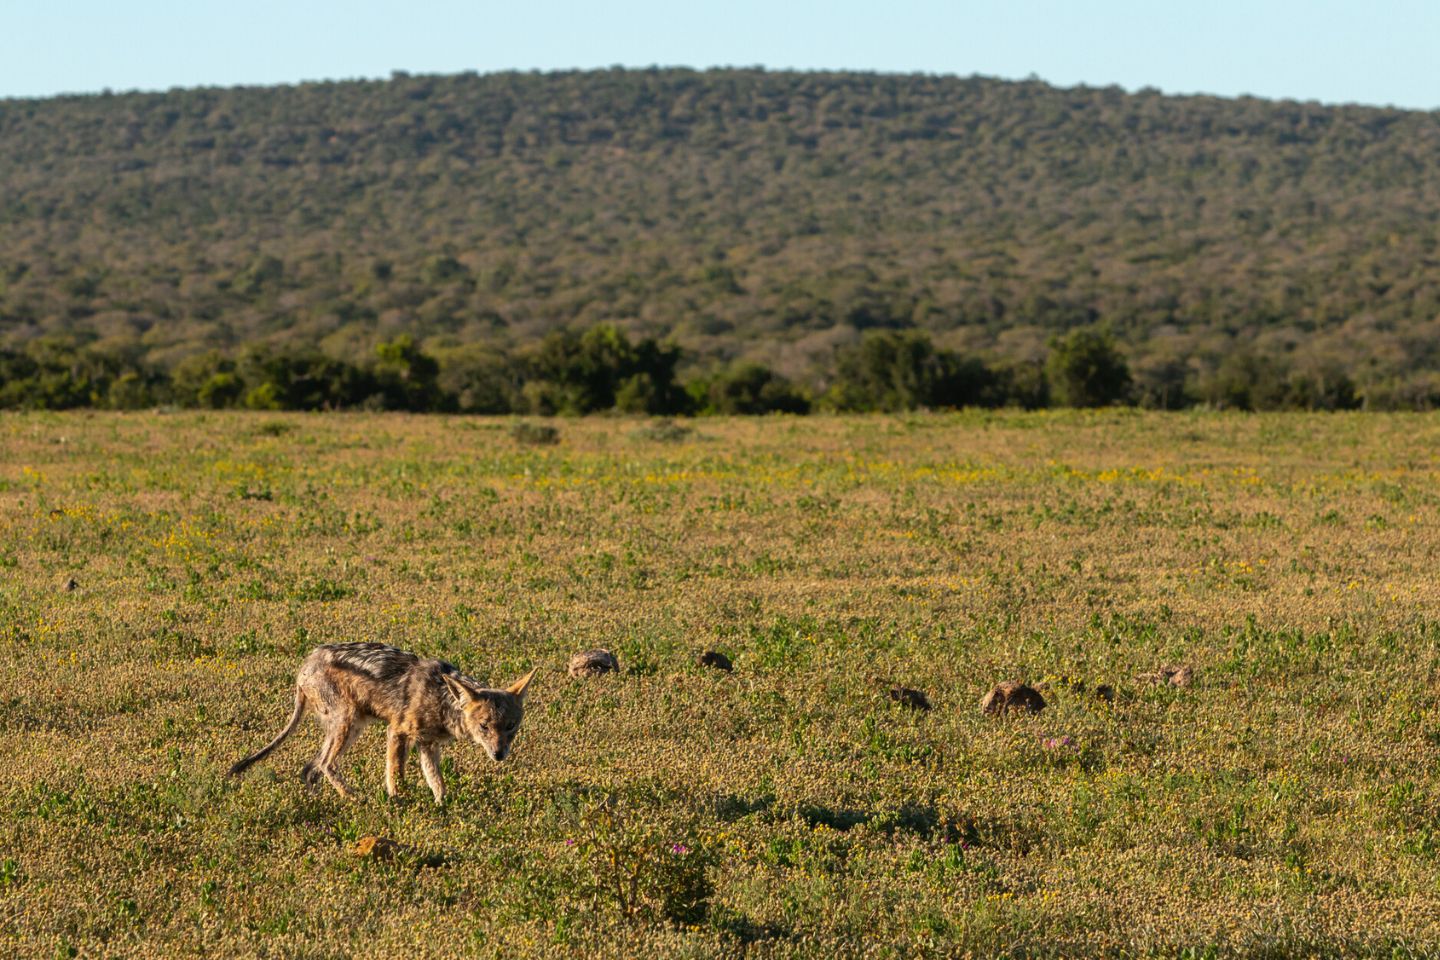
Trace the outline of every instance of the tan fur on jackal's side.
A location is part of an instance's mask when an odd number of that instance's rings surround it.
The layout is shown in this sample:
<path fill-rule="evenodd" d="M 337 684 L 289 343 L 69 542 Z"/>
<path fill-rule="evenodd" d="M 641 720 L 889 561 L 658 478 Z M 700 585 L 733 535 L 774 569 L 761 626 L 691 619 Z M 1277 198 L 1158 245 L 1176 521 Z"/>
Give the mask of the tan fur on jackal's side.
<path fill-rule="evenodd" d="M 314 711 L 325 732 L 318 755 L 303 767 L 302 776 L 307 786 L 315 786 L 323 776 L 345 798 L 354 795 L 339 773 L 339 760 L 367 724 L 376 718 L 388 723 L 386 790 L 394 798 L 402 781 L 407 754 L 412 748 L 418 753 L 421 770 L 437 804 L 443 803 L 444 789 L 440 769 L 440 750 L 452 740 L 469 740 L 482 746 L 497 763 L 508 755 L 522 719 L 524 694 L 536 670 L 505 689 L 490 689 L 465 676 L 449 662 L 428 659 L 379 643 L 353 643 L 322 646 L 308 654 L 297 673 L 294 710 L 285 728 L 265 747 L 235 764 L 228 773 L 236 777 L 271 753 L 296 729 L 307 709 Z"/>

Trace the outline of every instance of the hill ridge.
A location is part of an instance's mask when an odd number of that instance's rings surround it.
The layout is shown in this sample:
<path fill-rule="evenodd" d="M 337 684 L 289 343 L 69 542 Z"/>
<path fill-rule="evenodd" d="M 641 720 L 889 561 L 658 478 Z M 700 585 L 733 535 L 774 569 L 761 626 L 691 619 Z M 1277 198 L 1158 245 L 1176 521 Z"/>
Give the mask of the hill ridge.
<path fill-rule="evenodd" d="M 1341 366 L 1371 396 L 1428 395 L 1439 361 L 1436 219 L 1440 211 L 1440 113 L 1383 107 L 1194 96 L 944 75 L 658 68 L 547 73 L 461 74 L 0 101 L 0 346 L 60 334 L 166 368 L 204 350 L 236 351 L 249 342 L 314 344 L 339 359 L 368 356 L 377 341 L 410 332 L 438 354 L 465 344 L 526 345 L 555 329 L 613 322 L 633 335 L 675 340 L 695 364 L 758 358 L 804 380 L 868 328 L 920 328 L 942 346 L 994 360 L 1038 361 L 1053 333 L 1101 321 L 1114 330 L 1138 375 L 1179 363 L 1193 393 L 1237 353 L 1304 370 Z"/>

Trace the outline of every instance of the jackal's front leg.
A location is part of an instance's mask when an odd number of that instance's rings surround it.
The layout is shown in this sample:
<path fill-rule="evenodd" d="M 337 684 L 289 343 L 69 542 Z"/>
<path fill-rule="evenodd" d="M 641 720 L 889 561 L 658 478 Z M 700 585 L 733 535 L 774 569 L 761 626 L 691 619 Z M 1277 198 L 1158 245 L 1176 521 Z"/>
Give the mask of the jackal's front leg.
<path fill-rule="evenodd" d="M 431 790 L 437 805 L 442 805 L 444 800 L 444 786 L 440 770 L 440 746 L 435 744 L 426 744 L 419 748 L 419 760 L 424 779 Z"/>
<path fill-rule="evenodd" d="M 399 733 L 392 727 L 388 733 L 387 744 L 387 767 L 386 784 L 387 794 L 390 798 L 394 798 L 403 782 L 405 765 L 409 746 L 409 739 L 405 734 Z"/>

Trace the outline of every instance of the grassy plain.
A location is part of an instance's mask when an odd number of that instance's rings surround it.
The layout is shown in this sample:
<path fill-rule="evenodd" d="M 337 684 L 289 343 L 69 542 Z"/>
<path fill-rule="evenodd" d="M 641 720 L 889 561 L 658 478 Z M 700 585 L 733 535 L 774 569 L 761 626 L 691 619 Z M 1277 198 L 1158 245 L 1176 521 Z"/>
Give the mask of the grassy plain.
<path fill-rule="evenodd" d="M 1393 956 L 1440 951 L 1440 576 L 1440 416 L 1146 414 L 1125 412 L 699 421 L 679 438 L 628 420 L 560 421 L 557 445 L 524 445 L 503 420 L 344 415 L 8 415 L 0 418 L 0 901 L 0 949 L 9 955 L 516 956 Z M 317 741 L 313 722 L 240 784 L 222 772 L 283 725 L 298 659 L 319 642 L 378 640 L 450 659 L 478 678 L 502 683 L 541 665 L 516 754 L 500 767 L 459 745 L 448 754 L 449 806 L 437 811 L 415 777 L 400 803 L 383 800 L 382 735 L 372 729 L 348 757 L 360 803 L 302 790 L 296 775 Z M 1037 716 L 985 718 L 975 704 L 994 680 L 1049 678 L 1050 709 Z M 564 675 L 568 653 L 596 645 L 616 651 L 624 673 L 583 682 Z M 1149 687 L 1133 677 L 1167 662 L 1194 664 L 1193 687 Z M 913 712 L 880 695 L 889 680 L 926 690 L 936 709 Z M 374 833 L 405 845 L 392 860 L 356 856 L 355 841 Z M 729 676 L 694 665 L 707 646 L 735 659 Z M 1110 704 L 1061 680 L 1117 688 Z"/>

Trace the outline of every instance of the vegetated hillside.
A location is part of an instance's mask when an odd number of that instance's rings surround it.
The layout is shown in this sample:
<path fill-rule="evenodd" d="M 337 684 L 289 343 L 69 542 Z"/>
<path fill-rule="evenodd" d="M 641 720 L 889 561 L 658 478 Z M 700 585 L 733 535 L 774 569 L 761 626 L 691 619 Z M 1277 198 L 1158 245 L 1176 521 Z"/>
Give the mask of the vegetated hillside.
<path fill-rule="evenodd" d="M 370 354 L 378 340 L 410 331 L 441 359 L 459 343 L 523 346 L 551 330 L 611 320 L 632 334 L 674 338 L 692 365 L 733 358 L 762 359 L 790 376 L 823 381 L 833 349 L 872 327 L 920 327 L 941 346 L 998 361 L 1037 361 L 1053 331 L 1102 321 L 1115 331 L 1141 389 L 1174 380 L 1199 397 L 1221 380 L 1346 373 L 1372 403 L 1440 397 L 1440 283 L 1436 217 L 1440 207 L 1440 115 L 1384 109 L 1165 95 L 957 77 L 668 70 L 396 77 L 387 80 L 0 102 L 0 346 L 57 333 L 162 369 L 205 349 L 232 351 L 255 340 L 314 343 L 341 360 Z"/>

